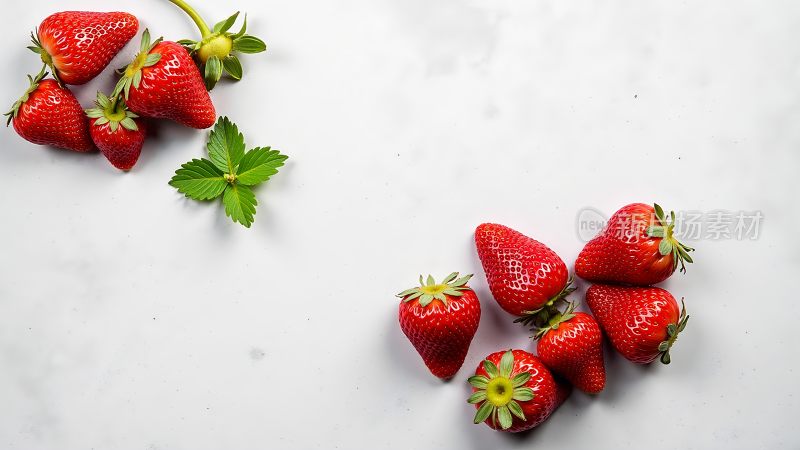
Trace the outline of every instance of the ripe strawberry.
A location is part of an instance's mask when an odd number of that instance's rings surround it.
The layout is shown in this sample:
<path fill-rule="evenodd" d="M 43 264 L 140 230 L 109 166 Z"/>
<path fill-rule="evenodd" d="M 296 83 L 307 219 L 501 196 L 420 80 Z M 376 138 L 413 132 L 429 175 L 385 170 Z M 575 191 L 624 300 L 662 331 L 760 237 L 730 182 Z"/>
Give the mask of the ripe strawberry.
<path fill-rule="evenodd" d="M 520 321 L 526 324 L 540 320 L 546 321 L 548 311 L 557 301 L 561 300 L 575 289 L 570 286 L 566 265 L 557 254 L 543 244 L 503 225 L 485 223 L 478 226 L 475 232 L 476 247 L 485 272 L 490 289 L 495 299 L 504 310 L 513 315 L 521 316 Z"/>
<path fill-rule="evenodd" d="M 553 316 L 548 325 L 537 332 L 536 337 L 538 339 L 537 352 L 540 359 L 548 368 L 562 375 L 577 388 L 587 393 L 598 393 L 603 390 L 606 378 L 602 348 L 602 334 L 599 326 L 591 315 L 581 312 L 574 312 L 574 304 L 570 303 L 564 313 Z"/>
<path fill-rule="evenodd" d="M 467 275 L 458 279 L 458 272 L 449 274 L 441 283 L 436 283 L 430 274 L 425 284 L 420 274 L 420 286 L 403 291 L 397 296 L 403 299 L 399 306 L 399 320 L 401 328 L 434 376 L 444 379 L 452 378 L 462 366 L 470 344 L 477 330 L 481 313 L 480 304 L 474 291 L 465 285 L 473 275 Z"/>
<path fill-rule="evenodd" d="M 53 146 L 80 152 L 89 152 L 95 148 L 89 135 L 88 126 L 88 121 L 79 103 L 72 93 L 66 88 L 60 86 L 54 79 L 43 79 L 47 74 L 43 67 L 39 74 L 35 78 L 28 76 L 30 86 L 22 97 L 12 106 L 12 110 L 6 113 L 8 117 L 7 126 L 13 121 L 14 130 L 24 139 L 36 144 Z"/>
<path fill-rule="evenodd" d="M 140 117 L 129 111 L 126 107 L 124 100 L 118 97 L 111 99 L 98 91 L 96 104 L 97 108 L 87 109 L 86 113 L 90 120 L 90 132 L 92 140 L 112 165 L 121 170 L 129 170 L 134 166 L 140 155 L 146 132 L 143 122 L 135 120 Z"/>
<path fill-rule="evenodd" d="M 170 119 L 189 127 L 203 129 L 212 126 L 216 120 L 216 112 L 197 67 L 185 48 L 175 42 L 163 41 L 160 37 L 151 46 L 149 31 L 145 30 L 142 37 L 140 52 L 124 71 L 123 75 L 116 87 L 113 95 L 123 94 L 129 108 L 136 113 L 148 117 Z"/>
<path fill-rule="evenodd" d="M 31 35 L 33 46 L 27 47 L 39 55 L 44 63 L 51 68 L 54 77 L 66 84 L 80 85 L 89 81 L 99 74 L 109 63 L 112 59 L 138 31 L 138 21 L 135 16 L 124 12 L 90 12 L 66 11 L 50 15 L 41 23 L 36 32 Z"/>
<path fill-rule="evenodd" d="M 554 378 L 547 368 L 536 356 L 522 350 L 509 350 L 492 353 L 479 365 L 474 376 L 467 379 L 474 389 L 467 403 L 475 404 L 477 410 L 474 420 L 475 425 L 484 421 L 490 428 L 513 432 L 520 432 L 533 428 L 546 420 L 565 398 L 565 388 L 559 388 Z"/>
<path fill-rule="evenodd" d="M 586 301 L 615 349 L 627 359 L 640 364 L 647 364 L 659 357 L 662 363 L 669 364 L 671 359 L 669 352 L 679 333 L 685 329 L 688 318 L 682 300 L 680 312 L 675 298 L 666 290 L 654 287 L 629 287 L 602 285 L 593 285 L 587 290 Z"/>
<path fill-rule="evenodd" d="M 671 276 L 680 262 L 681 272 L 685 272 L 685 262 L 693 262 L 688 253 L 693 249 L 678 242 L 674 236 L 675 214 L 671 213 L 669 222 L 658 204 L 651 206 L 640 203 L 635 203 L 623 207 L 612 216 L 604 230 L 587 244 L 578 256 L 575 266 L 577 275 L 587 280 L 595 282 L 623 283 L 634 285 L 649 285 L 661 282 Z"/>

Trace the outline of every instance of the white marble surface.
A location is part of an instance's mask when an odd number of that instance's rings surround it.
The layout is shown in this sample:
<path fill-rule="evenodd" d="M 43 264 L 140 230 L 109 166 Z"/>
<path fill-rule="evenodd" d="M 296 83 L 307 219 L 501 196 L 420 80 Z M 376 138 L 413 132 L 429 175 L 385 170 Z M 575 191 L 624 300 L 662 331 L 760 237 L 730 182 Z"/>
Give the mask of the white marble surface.
<path fill-rule="evenodd" d="M 376 0 L 195 2 L 209 20 L 219 20 L 238 8 L 249 13 L 251 30 L 269 43 L 267 55 L 245 57 L 245 80 L 222 85 L 212 93 L 219 112 L 236 120 L 252 145 L 273 145 L 292 157 L 287 167 L 257 193 L 260 203 L 252 230 L 229 222 L 219 207 L 185 200 L 166 183 L 180 163 L 202 154 L 206 133 L 164 124 L 146 146 L 136 170 L 121 175 L 101 158 L 36 147 L 4 129 L 0 159 L 3 248 L 0 257 L 0 449 L 34 449 L 509 448 L 671 449 L 676 448 L 800 448 L 798 382 L 800 368 L 796 329 L 800 311 L 792 283 L 800 268 L 798 190 L 800 96 L 800 4 L 791 1 L 563 2 Z M 762 210 L 765 220 L 758 240 L 700 240 L 689 274 L 670 278 L 665 287 L 686 300 L 692 319 L 674 350 L 672 366 L 639 368 L 607 351 L 608 386 L 597 398 L 576 393 L 544 426 L 526 436 L 510 436 L 472 425 L 465 379 L 486 353 L 511 346 L 529 348 L 527 336 L 491 299 L 471 242 L 473 228 L 482 221 L 505 222 L 551 245 L 571 266 L 582 245 L 575 232 L 575 215 L 586 205 L 608 212 L 630 201 L 655 201 L 677 210 Z M 472 272 L 485 312 L 465 366 L 454 381 L 443 384 L 429 375 L 396 325 L 396 292 L 411 285 L 420 271 L 441 276 L 454 270 Z M 34 56 L 24 49 L 29 31 L 58 8 L 105 10 L 113 5 L 98 0 L 4 3 L 5 64 L 0 67 L 0 99 L 10 105 L 24 89 L 24 74 L 39 70 Z M 120 0 L 112 6 L 135 13 L 155 34 L 174 39 L 193 36 L 192 23 L 165 0 Z M 85 105 L 113 80 L 107 74 L 76 92 Z M 118 67 L 135 52 L 131 43 L 112 65 Z"/>

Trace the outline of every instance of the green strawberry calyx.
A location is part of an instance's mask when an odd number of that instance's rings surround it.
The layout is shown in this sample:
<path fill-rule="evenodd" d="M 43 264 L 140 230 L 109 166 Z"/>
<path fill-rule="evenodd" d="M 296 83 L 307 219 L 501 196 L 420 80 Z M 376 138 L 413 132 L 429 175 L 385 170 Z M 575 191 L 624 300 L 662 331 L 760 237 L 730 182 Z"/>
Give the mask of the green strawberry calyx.
<path fill-rule="evenodd" d="M 430 274 L 425 281 L 421 274 L 419 278 L 419 286 L 402 291 L 396 296 L 403 299 L 403 302 L 408 302 L 415 299 L 419 299 L 419 303 L 422 307 L 426 307 L 435 299 L 439 300 L 447 307 L 447 296 L 461 297 L 463 292 L 470 289 L 466 284 L 473 275 L 469 274 L 459 278 L 459 272 L 453 272 L 446 277 L 438 284 Z"/>
<path fill-rule="evenodd" d="M 58 75 L 58 71 L 54 65 L 52 57 L 42 45 L 38 37 L 38 30 L 35 29 L 31 34 L 31 41 L 33 45 L 26 47 L 31 51 L 39 55 L 45 67 L 50 68 L 54 79 L 58 82 L 59 85 L 63 87 L 63 84 Z"/>
<path fill-rule="evenodd" d="M 669 352 L 672 346 L 677 339 L 679 333 L 684 330 L 688 321 L 689 317 L 686 312 L 684 301 L 683 297 L 681 300 L 681 310 L 678 322 L 675 324 L 669 324 L 667 327 L 667 339 L 661 342 L 658 347 L 660 354 L 660 361 L 664 364 L 668 364 L 672 361 Z"/>
<path fill-rule="evenodd" d="M 9 126 L 13 119 L 17 117 L 20 107 L 26 102 L 27 102 L 31 94 L 38 88 L 39 84 L 48 74 L 46 70 L 46 66 L 43 66 L 39 73 L 34 77 L 30 75 L 27 75 L 29 82 L 29 87 L 25 92 L 12 106 L 11 110 L 3 114 L 8 117 L 7 122 L 7 126 Z"/>
<path fill-rule="evenodd" d="M 259 38 L 246 34 L 247 24 L 247 18 L 245 14 L 242 27 L 236 34 L 228 31 L 235 23 L 240 13 L 236 12 L 228 18 L 217 23 L 211 29 L 194 8 L 182 0 L 168 0 L 184 11 L 191 18 L 198 28 L 201 34 L 201 40 L 182 39 L 177 42 L 184 46 L 197 61 L 200 69 L 203 74 L 207 90 L 212 90 L 223 74 L 227 73 L 233 80 L 240 80 L 242 76 L 242 66 L 236 53 L 259 53 L 266 51 L 266 44 Z"/>
<path fill-rule="evenodd" d="M 112 132 L 116 132 L 120 126 L 129 131 L 138 131 L 138 126 L 134 120 L 140 116 L 127 109 L 125 102 L 119 95 L 110 98 L 98 90 L 95 108 L 85 110 L 86 115 L 91 119 L 96 119 L 93 125 L 98 126 L 108 125 Z"/>
<path fill-rule="evenodd" d="M 466 402 L 479 405 L 473 421 L 476 425 L 491 417 L 492 423 L 496 428 L 498 423 L 503 430 L 510 428 L 513 421 L 512 415 L 524 421 L 525 416 L 519 402 L 531 401 L 534 397 L 534 391 L 529 387 L 523 386 L 531 379 L 531 374 L 527 372 L 514 373 L 514 358 L 512 350 L 507 350 L 501 358 L 499 367 L 487 359 L 483 361 L 483 366 L 488 376 L 478 375 L 471 376 L 468 381 L 471 386 L 476 389 Z"/>
<path fill-rule="evenodd" d="M 662 238 L 659 247 L 659 252 L 663 257 L 672 254 L 674 271 L 680 263 L 680 271 L 685 273 L 685 263 L 694 263 L 688 252 L 694 251 L 694 249 L 679 242 L 674 236 L 675 218 L 675 213 L 671 210 L 669 221 L 660 205 L 654 203 L 655 217 L 657 224 L 649 226 L 646 230 L 647 237 Z"/>
<path fill-rule="evenodd" d="M 555 295 L 547 301 L 544 305 L 537 309 L 529 311 L 525 311 L 521 316 L 514 320 L 514 323 L 520 323 L 526 326 L 532 326 L 536 328 L 545 327 L 552 317 L 560 314 L 558 307 L 559 303 L 564 302 L 569 295 L 577 289 L 574 285 L 574 277 L 570 275 L 564 287 Z"/>
<path fill-rule="evenodd" d="M 559 312 L 552 315 L 545 325 L 539 327 L 534 334 L 533 339 L 539 339 L 551 330 L 556 330 L 559 328 L 560 324 L 568 321 L 575 317 L 575 309 L 577 305 L 577 302 L 568 302 L 567 306 L 563 312 Z"/>
<path fill-rule="evenodd" d="M 151 43 L 151 37 L 148 29 L 145 29 L 142 36 L 139 52 L 127 67 L 118 71 L 122 76 L 116 86 L 112 94 L 112 98 L 123 94 L 124 99 L 128 98 L 131 87 L 138 89 L 140 85 L 142 77 L 142 69 L 146 67 L 150 67 L 156 64 L 161 58 L 161 54 L 157 53 L 151 53 L 154 47 L 160 43 L 164 38 L 160 37 Z"/>

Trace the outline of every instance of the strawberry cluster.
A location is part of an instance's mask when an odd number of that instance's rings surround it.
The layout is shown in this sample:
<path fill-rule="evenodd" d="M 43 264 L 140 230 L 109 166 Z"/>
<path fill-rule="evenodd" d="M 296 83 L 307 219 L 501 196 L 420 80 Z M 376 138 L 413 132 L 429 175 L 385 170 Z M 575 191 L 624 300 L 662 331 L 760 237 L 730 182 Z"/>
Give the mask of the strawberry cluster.
<path fill-rule="evenodd" d="M 238 13 L 210 28 L 190 6 L 181 0 L 170 0 L 188 14 L 201 30 L 201 41 L 183 40 L 175 42 L 159 38 L 152 42 L 148 30 L 143 31 L 139 52 L 121 73 L 119 81 L 110 96 L 98 91 L 95 107 L 84 110 L 67 85 L 85 84 L 103 72 L 114 57 L 137 33 L 139 26 L 138 18 L 126 12 L 103 12 L 69 11 L 55 13 L 44 19 L 31 36 L 32 45 L 27 47 L 41 58 L 44 66 L 37 76 L 29 76 L 29 87 L 6 115 L 19 135 L 30 142 L 81 152 L 88 152 L 98 149 L 117 169 L 130 170 L 138 160 L 144 143 L 147 127 L 143 119 L 169 119 L 191 128 L 206 129 L 216 122 L 216 112 L 208 91 L 212 89 L 225 70 L 234 81 L 242 77 L 241 63 L 235 53 L 259 53 L 267 48 L 259 38 L 245 34 L 247 20 L 237 34 L 227 32 L 238 18 Z"/>
<path fill-rule="evenodd" d="M 674 238 L 674 213 L 668 218 L 658 205 L 630 204 L 614 214 L 604 230 L 583 248 L 574 266 L 579 277 L 596 284 L 587 289 L 586 302 L 594 315 L 576 310 L 577 303 L 567 298 L 575 290 L 567 266 L 559 256 L 544 244 L 503 225 L 488 223 L 480 224 L 475 231 L 476 248 L 492 295 L 502 309 L 516 317 L 516 321 L 533 329 L 537 355 L 524 350 L 499 351 L 486 357 L 468 380 L 473 392 L 467 401 L 476 407 L 474 423 L 484 422 L 493 429 L 514 432 L 529 430 L 547 419 L 569 395 L 573 387 L 590 394 L 600 393 L 607 383 L 602 346 L 604 334 L 622 356 L 635 363 L 648 364 L 657 359 L 666 364 L 670 362 L 670 350 L 689 318 L 670 293 L 653 285 L 671 276 L 679 266 L 683 272 L 693 250 Z M 426 282 L 420 276 L 420 286 L 400 292 L 399 320 L 402 329 L 433 374 L 442 379 L 452 378 L 461 367 L 478 326 L 481 310 L 477 295 L 467 284 L 471 275 L 460 278 L 455 272 L 438 284 L 430 275 Z"/>

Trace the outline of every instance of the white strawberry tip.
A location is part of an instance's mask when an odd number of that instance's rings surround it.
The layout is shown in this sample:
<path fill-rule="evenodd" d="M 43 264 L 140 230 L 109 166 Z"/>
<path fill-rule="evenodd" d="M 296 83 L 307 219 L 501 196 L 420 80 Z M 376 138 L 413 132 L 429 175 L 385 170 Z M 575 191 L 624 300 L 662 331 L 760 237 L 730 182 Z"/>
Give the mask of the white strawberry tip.
<path fill-rule="evenodd" d="M 664 364 L 670 364 L 671 361 L 670 350 L 677 338 L 680 332 L 684 330 L 688 321 L 689 317 L 686 312 L 684 300 L 682 297 L 681 302 L 681 310 L 679 319 L 676 324 L 669 324 L 667 327 L 667 339 L 659 344 L 658 349 L 660 353 L 660 362 Z"/>
<path fill-rule="evenodd" d="M 425 307 L 429 305 L 434 299 L 441 301 L 446 307 L 447 303 L 447 296 L 460 297 L 463 295 L 463 291 L 471 289 L 466 285 L 473 275 L 469 274 L 459 278 L 459 272 L 453 272 L 438 283 L 430 274 L 425 281 L 421 274 L 419 278 L 419 286 L 402 291 L 396 296 L 403 299 L 403 302 L 408 302 L 415 299 L 419 299 L 420 306 Z"/>
<path fill-rule="evenodd" d="M 99 126 L 108 125 L 112 132 L 116 132 L 120 126 L 129 131 L 138 131 L 138 126 L 134 120 L 140 116 L 127 109 L 125 102 L 119 95 L 110 98 L 98 91 L 95 108 L 85 110 L 86 115 L 91 119 L 95 119 L 93 126 Z"/>
<path fill-rule="evenodd" d="M 523 386 L 531 379 L 531 374 L 527 372 L 513 373 L 514 359 L 512 350 L 507 350 L 501 358 L 499 367 L 487 359 L 483 361 L 483 366 L 488 376 L 476 375 L 470 377 L 467 382 L 477 390 L 468 398 L 467 403 L 479 405 L 473 420 L 476 425 L 491 417 L 492 423 L 495 427 L 499 424 L 503 430 L 510 428 L 513 422 L 513 415 L 522 420 L 526 420 L 523 410 L 518 402 L 531 401 L 534 397 L 533 389 Z"/>
<path fill-rule="evenodd" d="M 652 224 L 647 228 L 646 233 L 648 237 L 662 238 L 659 247 L 659 252 L 663 257 L 672 254 L 673 262 L 673 271 L 680 265 L 680 272 L 686 273 L 685 263 L 694 263 L 688 252 L 694 251 L 694 249 L 679 242 L 674 236 L 675 218 L 675 212 L 670 210 L 669 221 L 660 205 L 654 203 L 655 216 Z"/>

